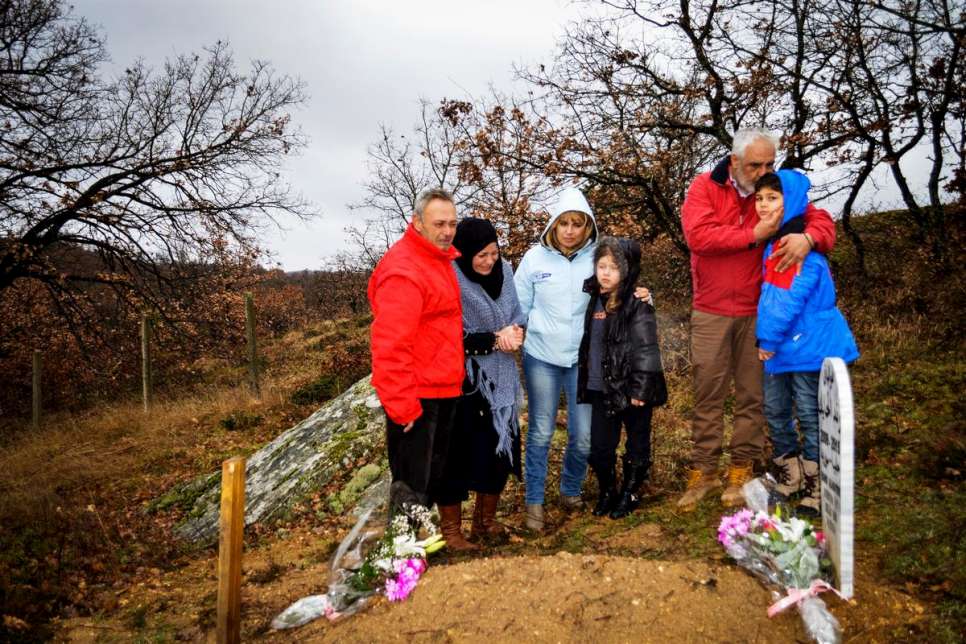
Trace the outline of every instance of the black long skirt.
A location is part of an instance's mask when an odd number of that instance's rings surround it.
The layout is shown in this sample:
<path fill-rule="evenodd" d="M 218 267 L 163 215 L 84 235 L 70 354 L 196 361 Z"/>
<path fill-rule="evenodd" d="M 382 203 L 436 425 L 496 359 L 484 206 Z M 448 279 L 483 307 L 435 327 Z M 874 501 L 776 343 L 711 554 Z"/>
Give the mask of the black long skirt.
<path fill-rule="evenodd" d="M 503 454 L 497 455 L 498 435 L 494 427 L 489 405 L 479 392 L 461 396 L 457 404 L 456 416 L 451 434 L 446 469 L 438 499 L 441 505 L 454 504 L 468 499 L 470 491 L 486 494 L 501 494 L 511 473 L 520 479 L 522 475 L 520 437 L 518 432 L 511 444 L 510 455 Z"/>

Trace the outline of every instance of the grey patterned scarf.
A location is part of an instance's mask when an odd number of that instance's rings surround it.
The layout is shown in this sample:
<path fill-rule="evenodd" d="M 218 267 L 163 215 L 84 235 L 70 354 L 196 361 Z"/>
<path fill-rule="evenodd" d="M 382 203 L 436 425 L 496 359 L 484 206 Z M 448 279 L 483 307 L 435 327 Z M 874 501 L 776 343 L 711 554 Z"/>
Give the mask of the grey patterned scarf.
<path fill-rule="evenodd" d="M 492 354 L 467 357 L 466 372 L 472 386 L 479 391 L 490 407 L 493 419 L 494 428 L 499 437 L 496 454 L 506 454 L 512 463 L 512 439 L 519 433 L 518 412 L 523 393 L 516 364 L 512 355 L 495 350 Z M 501 257 L 503 265 L 503 285 L 499 297 L 494 301 L 479 284 L 469 280 L 458 266 L 454 264 L 460 287 L 464 333 L 496 332 L 508 325 L 525 323 L 514 285 L 512 267 Z"/>

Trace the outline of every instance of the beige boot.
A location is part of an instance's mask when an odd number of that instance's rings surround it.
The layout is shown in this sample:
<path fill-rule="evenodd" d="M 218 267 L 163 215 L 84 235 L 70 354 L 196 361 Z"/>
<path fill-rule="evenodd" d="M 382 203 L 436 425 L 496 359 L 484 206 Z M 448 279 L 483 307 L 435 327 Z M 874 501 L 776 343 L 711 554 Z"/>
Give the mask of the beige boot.
<path fill-rule="evenodd" d="M 821 496 L 819 464 L 814 461 L 802 460 L 802 469 L 804 481 L 804 494 L 796 509 L 797 514 L 809 517 L 817 517 L 821 515 Z"/>
<path fill-rule="evenodd" d="M 694 468 L 687 469 L 688 478 L 687 487 L 684 494 L 677 502 L 677 507 L 689 512 L 694 509 L 699 501 L 711 491 L 722 486 L 721 481 L 716 471 L 711 471 L 707 472 Z"/>
<path fill-rule="evenodd" d="M 527 504 L 526 509 L 526 515 L 525 524 L 527 528 L 535 532 L 541 532 L 544 528 L 544 509 L 542 504 Z"/>
<path fill-rule="evenodd" d="M 751 462 L 746 463 L 735 463 L 729 466 L 727 477 L 728 481 L 728 485 L 722 494 L 721 501 L 725 507 L 732 507 L 744 504 L 744 498 L 742 494 L 742 486 L 753 477 L 753 467 Z"/>
<path fill-rule="evenodd" d="M 772 459 L 773 471 L 777 484 L 775 488 L 776 492 L 787 498 L 801 490 L 803 486 L 802 467 L 802 463 L 799 455 L 787 455 Z"/>

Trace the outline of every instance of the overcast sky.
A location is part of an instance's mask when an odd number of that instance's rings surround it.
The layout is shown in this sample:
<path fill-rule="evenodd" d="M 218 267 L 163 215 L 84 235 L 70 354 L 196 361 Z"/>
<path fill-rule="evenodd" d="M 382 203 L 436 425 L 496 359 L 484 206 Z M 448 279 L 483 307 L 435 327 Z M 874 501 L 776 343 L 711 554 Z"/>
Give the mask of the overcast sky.
<path fill-rule="evenodd" d="M 380 122 L 406 132 L 417 121 L 419 97 L 435 102 L 441 99 L 484 95 L 491 84 L 502 90 L 513 90 L 513 65 L 549 59 L 566 23 L 577 18 L 580 8 L 565 0 L 408 0 L 280 0 L 276 2 L 243 0 L 75 0 L 74 13 L 102 27 L 113 64 L 121 68 L 142 57 L 148 65 L 160 65 L 165 58 L 200 49 L 220 39 L 228 39 L 240 68 L 253 59 L 269 60 L 279 71 L 302 78 L 307 85 L 308 103 L 293 116 L 309 137 L 309 147 L 286 168 L 291 182 L 323 215 L 310 224 L 286 220 L 287 231 L 271 232 L 263 241 L 285 270 L 315 269 L 345 244 L 343 229 L 352 219 L 345 205 L 361 199 L 367 147 L 376 139 Z"/>

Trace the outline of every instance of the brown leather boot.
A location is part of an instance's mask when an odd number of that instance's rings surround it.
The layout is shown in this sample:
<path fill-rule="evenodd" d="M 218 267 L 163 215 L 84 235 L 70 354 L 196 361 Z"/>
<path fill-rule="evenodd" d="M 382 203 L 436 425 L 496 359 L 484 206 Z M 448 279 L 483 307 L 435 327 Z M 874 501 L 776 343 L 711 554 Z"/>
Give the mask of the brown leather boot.
<path fill-rule="evenodd" d="M 438 506 L 440 517 L 440 530 L 446 544 L 446 548 L 453 552 L 469 552 L 479 550 L 479 546 L 469 542 L 464 537 L 461 530 L 461 504 L 453 504 L 455 505 Z"/>
<path fill-rule="evenodd" d="M 499 494 L 489 494 L 477 493 L 470 539 L 475 541 L 480 540 L 497 539 L 506 536 L 506 530 L 495 518 L 500 496 Z"/>

